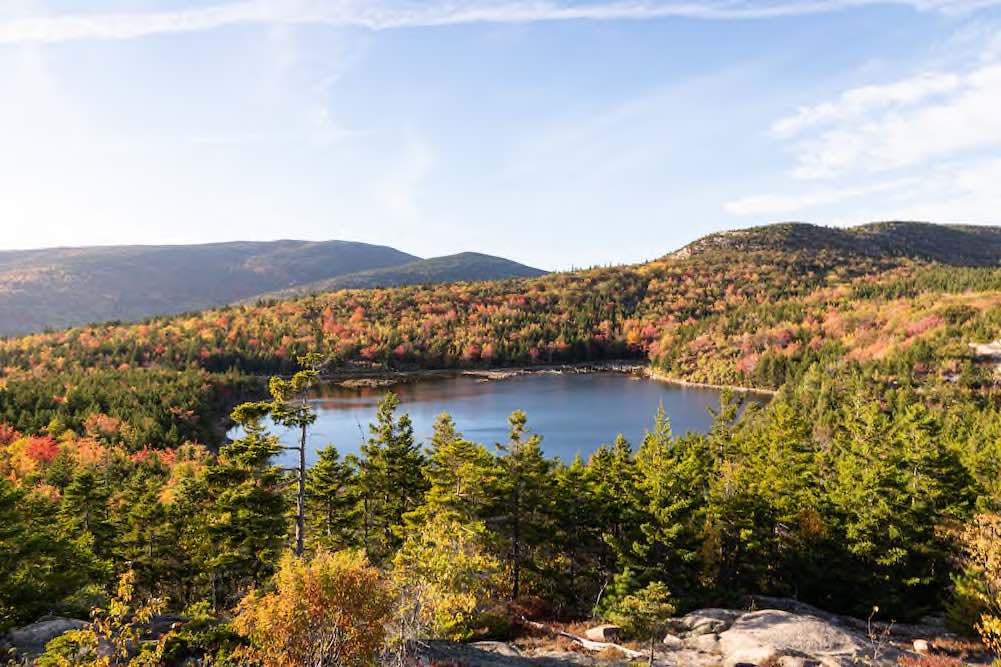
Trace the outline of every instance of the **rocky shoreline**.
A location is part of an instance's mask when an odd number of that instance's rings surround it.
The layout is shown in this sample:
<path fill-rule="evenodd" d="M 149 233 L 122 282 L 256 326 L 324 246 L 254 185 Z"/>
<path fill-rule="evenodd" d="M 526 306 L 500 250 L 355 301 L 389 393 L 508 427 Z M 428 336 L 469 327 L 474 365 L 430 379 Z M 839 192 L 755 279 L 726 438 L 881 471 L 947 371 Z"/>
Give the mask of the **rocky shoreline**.
<path fill-rule="evenodd" d="M 531 375 L 553 375 L 615 373 L 643 376 L 647 373 L 648 365 L 630 360 L 616 360 L 616 361 L 563 364 L 474 369 L 428 369 L 406 370 L 366 369 L 353 368 L 324 373 L 320 378 L 323 383 L 348 388 L 367 388 L 378 389 L 389 388 L 395 385 L 417 382 L 422 380 L 461 377 L 472 377 L 484 381 L 496 381 Z"/>

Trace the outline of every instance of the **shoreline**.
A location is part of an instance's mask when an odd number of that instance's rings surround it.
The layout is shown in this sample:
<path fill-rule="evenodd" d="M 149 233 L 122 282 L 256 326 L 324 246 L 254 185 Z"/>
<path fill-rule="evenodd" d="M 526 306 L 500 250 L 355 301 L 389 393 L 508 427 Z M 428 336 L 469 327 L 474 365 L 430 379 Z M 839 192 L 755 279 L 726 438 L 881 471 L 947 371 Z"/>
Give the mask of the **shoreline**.
<path fill-rule="evenodd" d="M 701 388 L 719 390 L 730 390 L 738 393 L 751 394 L 757 394 L 765 396 L 773 397 L 778 393 L 777 390 L 760 388 L 746 387 L 738 385 L 718 384 L 689 381 L 673 377 L 662 373 L 649 366 L 646 366 L 644 373 L 649 379 L 660 382 L 684 387 Z"/>
<path fill-rule="evenodd" d="M 554 375 L 577 374 L 616 373 L 641 376 L 646 374 L 647 365 L 633 360 L 612 360 L 604 362 L 586 362 L 562 364 L 503 367 L 399 370 L 375 369 L 346 369 L 322 374 L 319 379 L 323 384 L 332 384 L 348 388 L 379 388 L 437 378 L 472 377 L 484 382 L 501 380 L 530 375 Z"/>
<path fill-rule="evenodd" d="M 629 359 L 622 359 L 599 362 L 583 362 L 559 364 L 484 368 L 421 369 L 407 370 L 374 369 L 345 369 L 322 374 L 320 382 L 347 388 L 383 388 L 435 378 L 472 377 L 484 382 L 501 380 L 530 375 L 550 375 L 615 373 L 631 375 L 681 387 L 731 391 L 744 394 L 754 394 L 771 397 L 777 394 L 776 390 L 735 385 L 698 382 L 681 379 L 662 373 L 647 363 Z"/>

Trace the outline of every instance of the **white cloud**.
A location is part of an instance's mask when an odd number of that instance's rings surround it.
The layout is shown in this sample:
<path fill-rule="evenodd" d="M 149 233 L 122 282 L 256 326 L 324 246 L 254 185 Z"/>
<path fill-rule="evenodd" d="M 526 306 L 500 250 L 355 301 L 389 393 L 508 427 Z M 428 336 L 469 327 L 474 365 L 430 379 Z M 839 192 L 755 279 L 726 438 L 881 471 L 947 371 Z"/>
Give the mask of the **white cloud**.
<path fill-rule="evenodd" d="M 939 66 L 891 82 L 853 87 L 830 100 L 803 107 L 773 123 L 770 135 L 791 151 L 794 162 L 789 171 L 796 180 L 824 181 L 825 187 L 789 188 L 784 191 L 758 193 L 725 202 L 724 210 L 736 216 L 771 216 L 795 213 L 819 221 L 854 219 L 908 219 L 1001 222 L 1001 159 L 997 158 L 1001 144 L 1001 61 L 996 32 L 979 30 L 961 36 L 964 40 L 979 37 L 981 51 L 969 54 L 963 65 Z"/>
<path fill-rule="evenodd" d="M 558 1 L 445 2 L 441 0 L 421 2 L 366 2 L 359 0 L 324 2 L 317 0 L 245 0 L 194 9 L 139 13 L 46 14 L 0 19 L 0 43 L 52 43 L 90 39 L 132 39 L 150 35 L 199 31 L 246 23 L 283 24 L 318 24 L 361 27 L 374 30 L 479 23 L 517 23 L 571 20 L 640 20 L 673 17 L 682 17 L 709 20 L 747 20 L 824 13 L 866 5 L 897 5 L 949 14 L 964 13 L 1001 4 L 1001 0 L 772 0 L 768 2 L 730 2 L 723 0 L 612 1 L 583 4 Z"/>
<path fill-rule="evenodd" d="M 740 216 L 780 216 L 838 203 L 871 195 L 896 190 L 913 183 L 912 178 L 893 181 L 858 187 L 833 188 L 795 194 L 769 194 L 755 195 L 727 202 L 724 207 L 729 213 Z"/>
<path fill-rule="evenodd" d="M 778 120 L 772 127 L 773 134 L 780 138 L 790 137 L 811 128 L 832 123 L 852 121 L 872 112 L 915 104 L 930 97 L 955 91 L 961 84 L 961 77 L 948 73 L 928 73 L 889 84 L 864 86 L 846 91 L 837 100 L 799 109 L 795 114 Z"/>
<path fill-rule="evenodd" d="M 832 177 L 851 172 L 883 172 L 922 164 L 931 159 L 939 159 L 970 150 L 984 151 L 1001 145 L 1001 65 L 988 65 L 957 75 L 944 75 L 908 80 L 897 84 L 850 91 L 843 98 L 863 90 L 883 92 L 868 94 L 863 103 L 814 107 L 825 110 L 802 118 L 822 118 L 831 124 L 817 136 L 804 139 L 797 147 L 797 165 L 793 171 L 795 177 L 808 179 Z M 797 125 L 789 122 L 785 128 Z"/>

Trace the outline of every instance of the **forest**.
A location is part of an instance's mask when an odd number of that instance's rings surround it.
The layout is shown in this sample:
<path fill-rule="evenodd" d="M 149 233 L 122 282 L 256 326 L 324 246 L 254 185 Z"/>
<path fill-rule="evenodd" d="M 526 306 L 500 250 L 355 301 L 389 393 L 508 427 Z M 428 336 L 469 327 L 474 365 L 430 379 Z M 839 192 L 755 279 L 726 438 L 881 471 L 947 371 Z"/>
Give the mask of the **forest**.
<path fill-rule="evenodd" d="M 496 282 L 339 291 L 305 298 L 225 308 L 128 324 L 108 323 L 0 341 L 0 590 L 0 630 L 50 614 L 83 618 L 98 608 L 95 625 L 55 640 L 37 664 L 103 664 L 97 650 L 101 636 L 123 642 L 116 664 L 360 665 L 406 658 L 416 641 L 510 637 L 526 619 L 609 619 L 642 640 L 652 632 L 646 618 L 710 606 L 738 605 L 750 593 L 792 597 L 834 612 L 906 622 L 943 610 L 951 627 L 1001 651 L 1001 405 L 992 362 L 974 356 L 969 344 L 994 341 L 1001 325 L 1001 271 L 990 266 L 956 266 L 906 253 L 857 253 L 839 246 L 789 249 L 768 232 L 749 249 L 718 244 L 643 264 Z M 308 430 L 314 418 L 303 398 L 323 374 L 385 369 L 491 367 L 625 358 L 647 360 L 656 374 L 674 379 L 777 390 L 766 407 L 746 406 L 726 391 L 708 433 L 673 433 L 666 414 L 653 414 L 643 440 L 605 443 L 586 460 L 547 460 L 531 424 L 531 406 L 511 414 L 505 442 L 474 443 L 446 413 L 439 416 L 430 448 L 422 449 L 396 396 L 385 395 L 359 455 L 340 456 L 334 442 L 304 474 L 301 507 L 298 472 L 274 464 L 281 446 L 265 420 Z M 189 620 L 140 652 L 134 621 L 166 612 Z M 228 442 L 224 435 L 234 422 L 246 435 Z"/>

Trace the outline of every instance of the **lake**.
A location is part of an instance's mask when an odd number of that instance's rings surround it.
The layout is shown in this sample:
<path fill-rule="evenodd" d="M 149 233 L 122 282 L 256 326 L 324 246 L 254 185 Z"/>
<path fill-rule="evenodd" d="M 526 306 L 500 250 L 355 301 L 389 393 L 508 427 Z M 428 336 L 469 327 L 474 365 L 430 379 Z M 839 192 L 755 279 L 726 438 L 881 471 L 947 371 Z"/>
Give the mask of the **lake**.
<path fill-rule="evenodd" d="M 569 462 L 578 454 L 585 457 L 603 443 L 611 443 L 620 432 L 636 447 L 652 424 L 659 405 L 663 405 L 676 434 L 707 430 L 712 421 L 707 408 L 719 406 L 719 392 L 714 389 L 673 385 L 626 373 L 542 373 L 487 380 L 475 376 L 459 375 L 398 384 L 391 388 L 401 399 L 400 413 L 408 411 L 413 421 L 416 439 L 428 445 L 436 416 L 443 411 L 449 412 L 466 438 L 484 444 L 493 452 L 495 443 L 507 440 L 507 416 L 518 408 L 527 412 L 529 430 L 542 436 L 545 455 Z M 386 389 L 354 388 L 326 385 L 312 403 L 319 416 L 309 435 L 309 463 L 316 459 L 316 450 L 334 443 L 341 454 L 357 453 Z M 295 445 L 296 432 L 277 429 L 281 441 Z M 748 400 L 762 402 L 767 398 L 748 394 Z M 295 454 L 290 452 L 283 460 L 291 464 Z M 234 430 L 230 435 L 236 438 L 240 431 Z"/>

